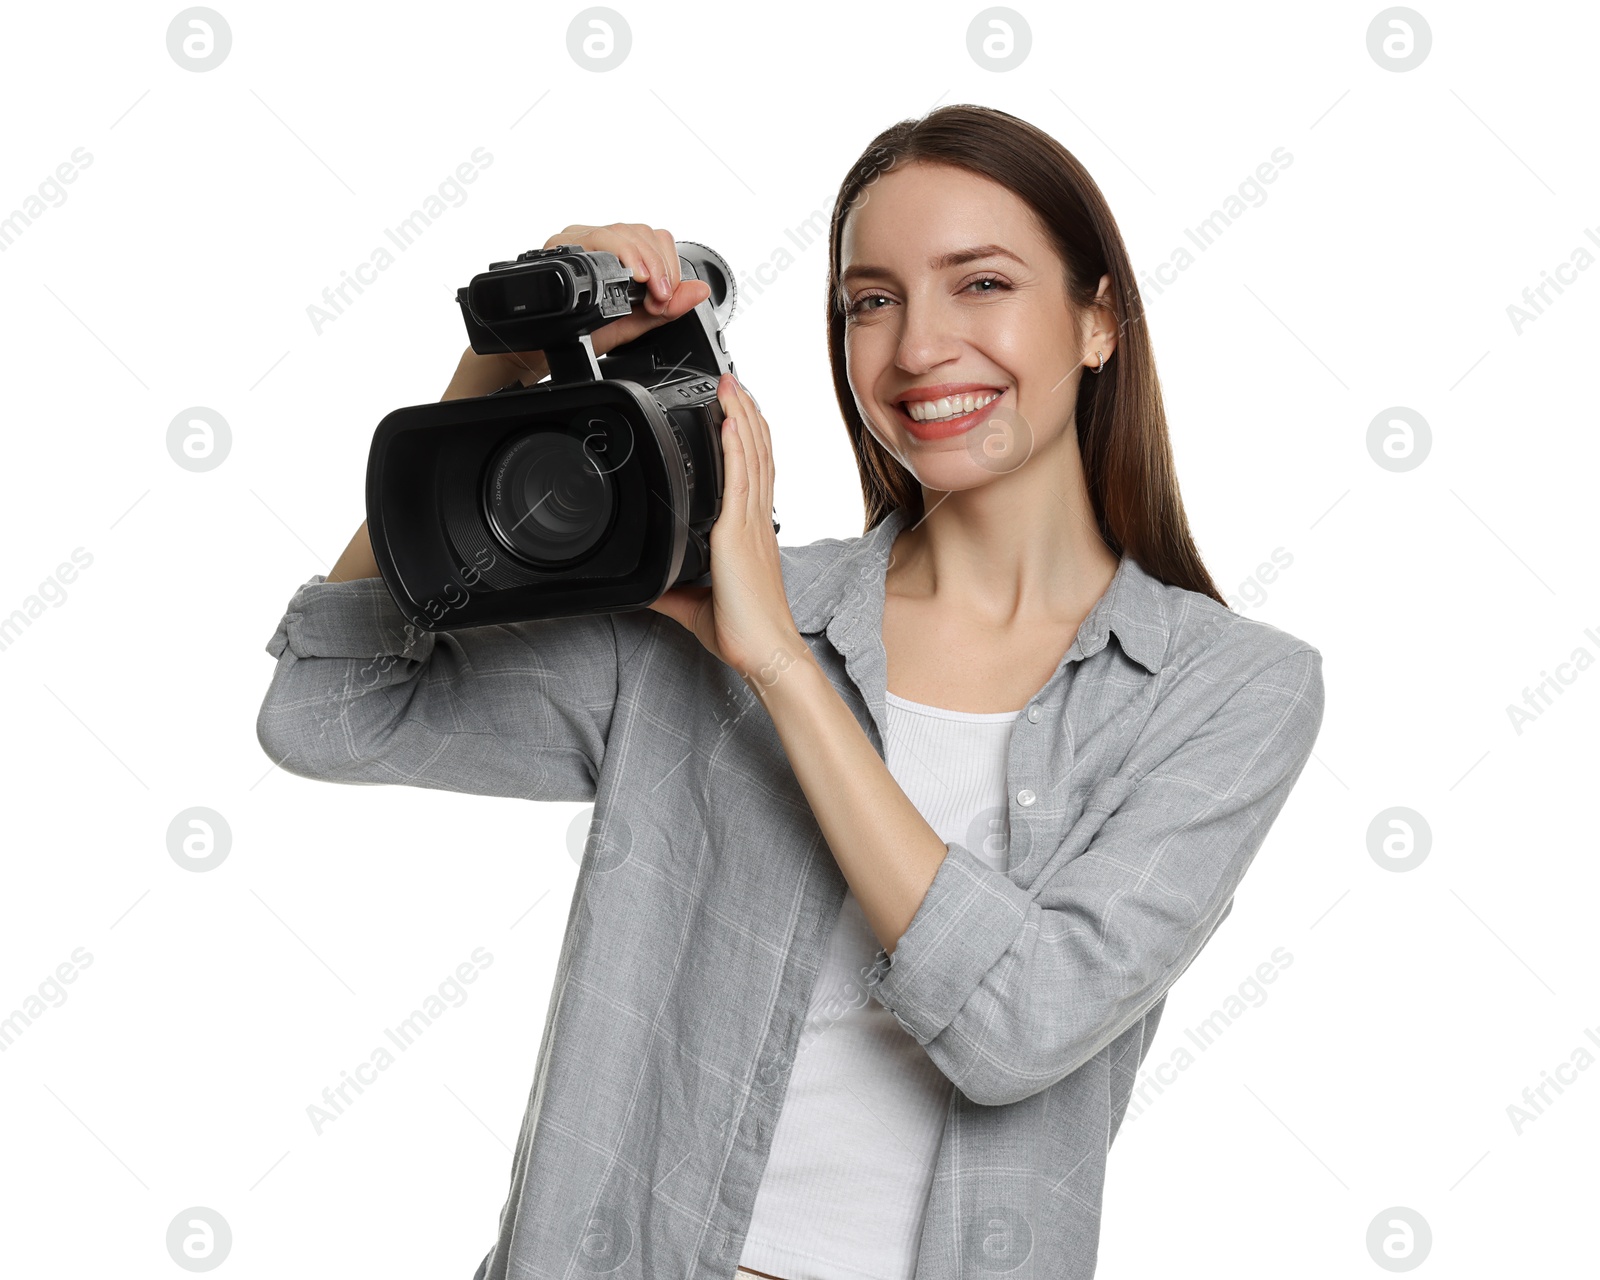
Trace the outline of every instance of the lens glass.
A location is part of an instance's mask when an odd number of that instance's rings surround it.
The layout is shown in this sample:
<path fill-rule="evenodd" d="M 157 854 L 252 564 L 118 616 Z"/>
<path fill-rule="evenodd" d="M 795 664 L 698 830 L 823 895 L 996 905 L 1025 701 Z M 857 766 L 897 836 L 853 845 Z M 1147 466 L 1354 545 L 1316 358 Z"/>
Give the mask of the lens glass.
<path fill-rule="evenodd" d="M 584 440 L 557 430 L 536 430 L 513 438 L 492 457 L 486 478 L 485 503 L 491 526 L 499 540 L 510 550 L 532 562 L 560 567 L 593 550 L 611 526 L 615 503 L 612 482 L 602 455 L 590 452 Z M 589 446 L 604 445 L 604 436 L 589 435 Z"/>

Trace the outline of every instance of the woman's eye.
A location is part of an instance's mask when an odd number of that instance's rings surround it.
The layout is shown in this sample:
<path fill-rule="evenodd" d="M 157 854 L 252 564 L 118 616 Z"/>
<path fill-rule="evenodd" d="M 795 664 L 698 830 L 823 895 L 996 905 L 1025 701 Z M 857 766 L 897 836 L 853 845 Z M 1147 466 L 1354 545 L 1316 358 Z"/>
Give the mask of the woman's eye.
<path fill-rule="evenodd" d="M 852 316 L 884 309 L 867 304 L 880 301 L 887 303 L 893 300 L 883 294 L 862 294 L 849 303 L 845 312 Z M 1009 291 L 1012 287 L 1009 283 L 999 277 L 984 277 L 967 283 L 965 289 L 973 289 L 977 286 L 991 286 L 993 287 L 975 289 L 979 294 L 988 294 L 1003 291 Z"/>

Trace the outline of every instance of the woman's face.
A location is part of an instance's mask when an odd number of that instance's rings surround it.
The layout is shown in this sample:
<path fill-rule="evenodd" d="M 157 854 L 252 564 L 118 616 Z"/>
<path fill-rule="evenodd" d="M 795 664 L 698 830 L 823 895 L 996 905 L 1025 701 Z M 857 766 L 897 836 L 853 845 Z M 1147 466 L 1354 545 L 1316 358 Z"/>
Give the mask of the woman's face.
<path fill-rule="evenodd" d="M 848 382 L 872 435 L 930 489 L 949 492 L 988 483 L 1070 439 L 1082 358 L 1098 345 L 1109 360 L 1115 331 L 1090 330 L 1090 314 L 1075 328 L 1067 297 L 1064 265 L 1028 205 L 1007 189 L 967 169 L 917 161 L 895 168 L 875 181 L 846 218 L 841 240 L 841 287 L 847 312 L 845 346 Z"/>

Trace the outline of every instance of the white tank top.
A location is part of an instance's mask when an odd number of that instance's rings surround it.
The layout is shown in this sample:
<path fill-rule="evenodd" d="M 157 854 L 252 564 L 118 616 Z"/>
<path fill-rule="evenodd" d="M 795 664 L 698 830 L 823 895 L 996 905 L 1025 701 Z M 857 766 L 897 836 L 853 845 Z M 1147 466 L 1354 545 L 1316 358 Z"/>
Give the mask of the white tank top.
<path fill-rule="evenodd" d="M 869 996 L 866 981 L 880 947 L 852 891 L 847 892 L 815 986 L 739 1264 L 789 1280 L 912 1280 L 922 1220 L 953 1086 L 887 1010 Z M 886 699 L 886 767 L 940 839 L 959 842 L 998 871 L 1007 870 L 1006 760 L 1016 712 L 969 714 L 905 700 L 890 692 Z"/>

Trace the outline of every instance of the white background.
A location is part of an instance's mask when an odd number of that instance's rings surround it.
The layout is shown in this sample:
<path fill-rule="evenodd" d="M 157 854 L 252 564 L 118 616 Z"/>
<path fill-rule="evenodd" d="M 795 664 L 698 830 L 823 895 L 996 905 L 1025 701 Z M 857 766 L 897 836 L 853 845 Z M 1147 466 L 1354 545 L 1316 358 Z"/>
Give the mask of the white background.
<path fill-rule="evenodd" d="M 1592 791 L 1600 609 L 1593 566 L 1593 369 L 1600 270 L 1586 270 L 1518 333 L 1506 311 L 1600 227 L 1592 72 L 1600 25 L 1592 6 L 1421 4 L 1434 44 L 1420 67 L 1396 74 L 1370 57 L 1365 34 L 1381 4 L 1026 6 L 1033 49 L 1015 71 L 985 71 L 966 48 L 978 4 L 619 4 L 634 40 L 622 66 L 597 75 L 567 55 L 567 26 L 582 5 L 354 6 L 219 3 L 234 44 L 216 70 L 185 71 L 166 50 L 176 6 L 14 7 L 0 42 L 0 218 L 19 207 L 81 146 L 93 160 L 0 254 L 7 423 L 0 617 L 24 604 L 78 547 L 93 561 L 0 655 L 6 802 L 0 1016 L 20 1009 L 79 947 L 93 959 L 0 1053 L 2 1272 L 20 1276 L 172 1276 L 167 1226 L 193 1205 L 222 1214 L 234 1235 L 224 1274 L 469 1277 L 495 1235 L 575 874 L 587 808 L 309 782 L 270 768 L 253 729 L 273 663 L 262 650 L 296 584 L 329 567 L 360 520 L 367 441 L 385 412 L 440 397 L 465 343 L 454 288 L 572 222 L 644 221 L 717 248 L 747 280 L 729 345 L 773 428 L 784 544 L 861 532 L 859 487 L 828 377 L 823 319 L 825 238 L 751 289 L 795 226 L 828 213 L 845 171 L 882 127 L 948 102 L 992 104 L 1042 126 L 1076 153 L 1102 185 L 1140 271 L 1152 271 L 1279 146 L 1294 163 L 1170 288 L 1145 291 L 1184 497 L 1204 561 L 1233 601 L 1323 651 L 1328 708 L 1315 755 L 1246 880 L 1229 921 L 1173 991 L 1146 1069 L 1159 1065 L 1280 946 L 1293 958 L 1265 995 L 1126 1124 L 1112 1152 L 1098 1274 L 1341 1277 L 1383 1273 L 1367 1252 L 1368 1224 L 1395 1205 L 1423 1215 L 1434 1237 L 1425 1275 L 1593 1274 L 1599 1068 L 1580 1071 L 1519 1134 L 1506 1109 L 1600 1034 Z M 306 1111 L 480 946 L 494 961 L 450 1011 L 319 1136 Z M 493 165 L 320 336 L 306 311 L 481 146 Z M 168 457 L 167 425 L 191 405 L 223 414 L 233 441 L 223 465 L 195 474 Z M 168 856 L 167 825 L 192 805 L 217 810 L 232 832 L 228 859 L 200 875 Z M 1368 454 L 1368 423 L 1391 405 L 1416 410 L 1433 431 L 1425 462 L 1395 473 Z M 1393 805 L 1424 816 L 1432 851 L 1414 871 L 1386 870 L 1368 851 L 1368 824 Z M 1517 733 L 1506 708 L 1581 648 L 1590 656 L 1552 707 Z M 1293 562 L 1259 595 L 1244 586 L 1279 547 Z"/>

